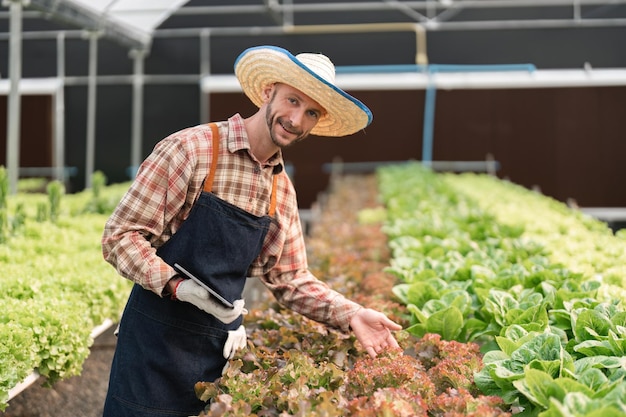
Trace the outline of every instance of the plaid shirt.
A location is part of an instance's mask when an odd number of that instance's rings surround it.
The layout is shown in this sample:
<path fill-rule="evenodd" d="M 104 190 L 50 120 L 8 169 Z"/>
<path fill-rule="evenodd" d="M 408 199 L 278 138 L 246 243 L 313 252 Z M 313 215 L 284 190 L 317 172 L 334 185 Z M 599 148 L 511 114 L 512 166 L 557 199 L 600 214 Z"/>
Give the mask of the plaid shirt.
<path fill-rule="evenodd" d="M 282 153 L 278 153 L 263 165 L 250 152 L 250 146 L 241 116 L 236 114 L 227 121 L 218 123 L 220 135 L 220 152 L 212 191 L 220 198 L 257 216 L 268 214 L 273 175 L 278 175 L 275 215 L 265 239 L 261 252 L 249 267 L 248 276 L 260 278 L 281 304 L 314 320 L 347 330 L 351 319 L 360 306 L 331 289 L 308 271 L 305 246 L 299 215 L 295 191 L 291 182 L 283 169 Z M 102 244 L 104 258 L 116 268 L 119 274 L 160 295 L 169 279 L 176 275 L 176 271 L 156 255 L 156 249 L 165 243 L 179 228 L 188 215 L 192 206 L 202 191 L 204 179 L 208 175 L 213 149 L 210 125 L 200 125 L 177 132 L 159 142 L 140 167 L 135 180 L 107 222 L 103 233 Z"/>

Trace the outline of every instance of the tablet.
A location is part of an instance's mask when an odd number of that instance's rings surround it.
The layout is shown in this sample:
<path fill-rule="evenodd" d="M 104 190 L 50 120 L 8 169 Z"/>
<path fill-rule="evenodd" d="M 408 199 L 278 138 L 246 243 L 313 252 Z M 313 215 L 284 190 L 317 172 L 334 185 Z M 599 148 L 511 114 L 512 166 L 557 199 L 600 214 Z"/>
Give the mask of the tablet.
<path fill-rule="evenodd" d="M 213 289 L 206 284 L 198 278 L 192 274 L 183 267 L 177 263 L 175 263 L 174 268 L 188 278 L 193 280 L 199 285 L 206 290 L 220 302 L 225 307 L 233 309 L 234 305 L 223 297 Z"/>

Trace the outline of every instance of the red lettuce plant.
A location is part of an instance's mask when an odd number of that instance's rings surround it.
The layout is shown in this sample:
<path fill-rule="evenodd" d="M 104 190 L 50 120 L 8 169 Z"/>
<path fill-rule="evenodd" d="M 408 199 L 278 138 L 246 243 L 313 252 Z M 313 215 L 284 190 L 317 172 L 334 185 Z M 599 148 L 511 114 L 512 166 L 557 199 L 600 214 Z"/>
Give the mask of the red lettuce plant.
<path fill-rule="evenodd" d="M 346 410 L 346 415 L 357 417 L 427 417 L 427 407 L 421 396 L 404 388 L 380 388 L 370 396 L 364 396 L 358 397 L 349 403 Z"/>
<path fill-rule="evenodd" d="M 254 309 L 246 316 L 245 323 L 248 335 L 248 348 L 236 356 L 223 376 L 213 383 L 200 382 L 195 386 L 198 397 L 209 402 L 202 417 L 232 416 L 281 417 L 297 416 L 318 417 L 352 416 L 359 417 L 403 417 L 457 417 L 463 416 L 507 417 L 501 398 L 478 396 L 472 375 L 483 366 L 477 345 L 443 341 L 439 335 L 426 334 L 420 339 L 406 332 L 396 333 L 401 349 L 387 351 L 372 360 L 360 347 L 354 337 L 326 327 L 269 302 L 264 310 Z M 359 225 L 356 214 L 362 207 L 376 207 L 376 183 L 374 177 L 346 177 L 336 181 L 307 240 L 310 266 L 317 276 L 324 278 L 330 286 L 362 304 L 383 311 L 400 324 L 407 325 L 407 314 L 404 306 L 396 302 L 391 291 L 396 279 L 384 271 L 389 255 L 384 234 L 380 224 Z"/>
<path fill-rule="evenodd" d="M 426 334 L 419 340 L 415 344 L 414 348 L 417 356 L 428 368 L 428 375 L 440 390 L 448 388 L 471 390 L 469 389 L 475 389 L 473 375 L 476 370 L 482 368 L 482 360 L 478 345 L 473 343 L 463 343 L 452 341 L 441 340 L 441 335 L 437 334 Z"/>

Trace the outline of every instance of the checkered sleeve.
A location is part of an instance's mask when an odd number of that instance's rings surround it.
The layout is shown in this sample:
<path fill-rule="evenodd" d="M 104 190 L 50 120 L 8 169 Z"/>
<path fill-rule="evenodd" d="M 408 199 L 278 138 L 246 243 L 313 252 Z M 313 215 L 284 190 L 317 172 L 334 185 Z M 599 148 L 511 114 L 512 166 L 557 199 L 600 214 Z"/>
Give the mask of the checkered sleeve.
<path fill-rule="evenodd" d="M 336 291 L 331 289 L 323 282 L 318 279 L 308 270 L 301 270 L 288 273 L 272 274 L 264 281 L 266 286 L 271 290 L 279 303 L 311 319 L 340 329 L 348 332 L 350 322 L 361 306 L 345 297 Z"/>
<path fill-rule="evenodd" d="M 351 319 L 362 306 L 349 300 L 313 275 L 308 269 L 307 264 L 305 244 L 300 219 L 295 204 L 295 193 L 288 192 L 285 194 L 294 196 L 293 201 L 285 200 L 278 211 L 282 220 L 280 226 L 271 228 L 266 239 L 265 253 L 275 253 L 265 264 L 266 269 L 261 279 L 274 295 L 280 304 L 316 321 L 347 331 Z"/>
<path fill-rule="evenodd" d="M 165 139 L 158 143 L 153 151 L 142 164 L 133 183 L 108 220 L 105 226 L 102 239 L 102 249 L 104 258 L 115 267 L 119 274 L 160 295 L 169 279 L 176 274 L 174 270 L 156 255 L 156 249 L 168 239 L 188 213 L 196 193 L 196 189 L 202 185 L 194 177 L 195 167 L 198 162 L 197 151 L 186 136 L 192 134 L 183 132 Z"/>

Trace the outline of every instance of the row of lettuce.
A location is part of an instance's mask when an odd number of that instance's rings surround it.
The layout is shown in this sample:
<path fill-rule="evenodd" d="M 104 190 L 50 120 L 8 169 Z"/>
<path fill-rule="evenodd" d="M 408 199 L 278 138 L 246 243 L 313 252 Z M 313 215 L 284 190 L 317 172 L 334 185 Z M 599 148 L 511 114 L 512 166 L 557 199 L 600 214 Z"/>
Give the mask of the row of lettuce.
<path fill-rule="evenodd" d="M 474 382 L 483 394 L 502 398 L 514 410 L 526 416 L 622 416 L 626 411 L 626 314 L 623 307 L 626 282 L 626 241 L 623 234 L 614 235 L 605 225 L 548 198 L 490 176 L 435 174 L 416 163 L 382 169 L 378 174 L 378 190 L 386 208 L 361 211 L 361 220 L 383 218 L 393 256 L 387 270 L 402 282 L 393 288 L 394 295 L 405 304 L 410 316 L 408 331 L 419 338 L 437 334 L 446 340 L 479 343 L 484 355 L 482 368 L 476 370 Z M 118 318 L 131 285 L 101 259 L 99 242 L 106 217 L 128 185 L 102 187 L 104 179 L 96 175 L 92 191 L 65 196 L 55 183 L 43 194 L 0 195 L 0 261 L 4 276 L 0 322 L 0 409 L 6 408 L 9 390 L 36 369 L 51 382 L 79 373 L 92 341 L 89 332 L 105 320 Z M 357 255 L 342 255 L 346 262 L 336 260 L 342 254 L 333 241 L 342 227 L 338 225 L 330 241 L 329 275 L 341 264 L 367 263 Z M 260 376 L 240 372 L 221 382 L 240 384 L 243 377 L 260 379 Z M 270 319 L 260 318 L 264 332 Z M 296 391 L 281 385 L 287 394 Z M 365 405 L 353 403 L 362 412 Z M 289 382 L 306 384 L 307 379 Z M 258 348 L 268 349 L 266 342 Z"/>
<path fill-rule="evenodd" d="M 521 415 L 546 417 L 585 416 L 623 416 L 626 412 L 626 295 L 626 235 L 621 231 L 615 235 L 606 225 L 543 195 L 487 175 L 467 174 L 437 174 L 417 163 L 383 168 L 379 173 L 379 188 L 385 207 L 386 227 L 393 256 L 388 269 L 402 282 L 394 287 L 394 294 L 405 304 L 412 317 L 409 332 L 419 337 L 434 332 L 449 340 L 478 343 L 482 346 L 484 368 L 475 374 L 475 382 L 484 394 L 499 396 Z"/>
<path fill-rule="evenodd" d="M 129 284 L 118 277 L 115 271 L 103 261 L 99 244 L 107 213 L 120 197 L 127 186 L 96 187 L 86 192 L 66 196 L 62 183 L 50 182 L 45 193 L 19 193 L 8 196 L 5 170 L 0 167 L 0 218 L 0 229 L 2 237 L 0 244 L 0 264 L 2 268 L 2 290 L 0 294 L 0 383 L 0 409 L 6 409 L 10 391 L 35 370 L 51 384 L 60 379 L 79 374 L 92 342 L 91 331 L 106 321 L 118 319 L 128 294 Z M 106 180 L 96 176 L 100 185 Z"/>
<path fill-rule="evenodd" d="M 421 338 L 400 330 L 396 335 L 401 348 L 380 353 L 374 360 L 360 346 L 353 334 L 333 329 L 278 306 L 269 293 L 244 318 L 248 339 L 247 348 L 238 352 L 223 376 L 214 382 L 198 382 L 195 387 L 198 397 L 209 402 L 201 416 L 208 417 L 262 416 L 269 417 L 305 416 L 310 417 L 376 417 L 384 416 L 405 417 L 511 417 L 507 406 L 499 397 L 482 395 L 474 383 L 473 375 L 483 367 L 478 344 L 442 340 L 438 334 L 428 334 Z M 378 205 L 376 180 L 372 175 L 335 177 L 328 192 L 321 199 L 306 239 L 310 270 L 318 277 L 347 297 L 361 304 L 384 312 L 393 320 L 406 326 L 406 307 L 393 300 L 394 275 L 382 271 L 389 263 L 389 253 L 380 222 L 360 222 L 362 210 L 369 214 L 385 212 L 373 209 Z"/>

